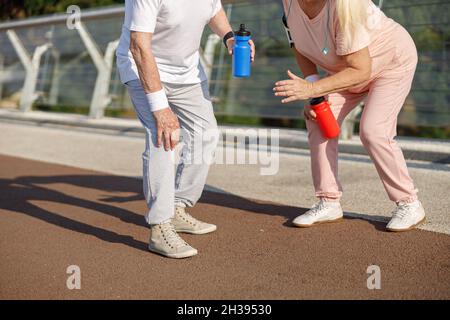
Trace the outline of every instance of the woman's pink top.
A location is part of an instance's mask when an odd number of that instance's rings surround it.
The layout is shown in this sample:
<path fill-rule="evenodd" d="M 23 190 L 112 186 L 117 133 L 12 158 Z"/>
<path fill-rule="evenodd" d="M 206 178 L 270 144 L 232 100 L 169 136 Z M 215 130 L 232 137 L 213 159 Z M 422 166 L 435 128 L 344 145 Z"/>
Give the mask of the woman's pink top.
<path fill-rule="evenodd" d="M 352 42 L 346 45 L 343 34 L 340 30 L 335 0 L 328 0 L 319 14 L 311 20 L 301 8 L 297 0 L 292 0 L 289 17 L 288 13 L 290 0 L 283 0 L 285 13 L 288 18 L 288 25 L 297 50 L 303 55 L 331 75 L 340 71 L 346 67 L 341 56 L 353 53 L 368 47 L 372 61 L 372 74 L 369 82 L 377 77 L 384 69 L 389 67 L 395 56 L 399 47 L 398 41 L 408 41 L 405 37 L 397 35 L 401 26 L 393 20 L 389 18 L 370 0 L 356 0 L 369 2 L 368 12 L 369 14 L 366 26 L 361 26 L 357 31 Z M 325 44 L 329 51 L 326 55 L 322 52 Z M 359 86 L 361 89 L 368 83 Z"/>

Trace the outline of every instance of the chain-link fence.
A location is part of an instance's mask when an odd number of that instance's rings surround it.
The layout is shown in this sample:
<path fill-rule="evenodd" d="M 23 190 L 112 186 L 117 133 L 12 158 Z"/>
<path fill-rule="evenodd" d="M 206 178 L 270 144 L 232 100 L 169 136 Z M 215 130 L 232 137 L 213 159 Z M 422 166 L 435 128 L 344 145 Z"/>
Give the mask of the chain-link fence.
<path fill-rule="evenodd" d="M 89 113 L 89 106 L 93 117 L 101 115 L 105 106 L 108 114 L 123 116 L 132 115 L 132 108 L 124 88 L 120 83 L 114 61 L 113 52 L 120 34 L 123 17 L 123 8 L 118 7 L 82 12 L 82 31 L 66 27 L 65 15 L 48 18 L 28 19 L 29 24 L 11 23 L 0 23 L 0 107 L 25 108 L 27 104 L 44 107 L 51 106 L 53 110 L 69 111 L 76 109 Z M 231 75 L 231 60 L 219 41 L 210 36 L 209 29 L 203 34 L 202 48 L 212 48 L 209 58 L 203 49 L 203 61 L 210 74 L 210 88 L 215 104 L 216 114 L 221 115 L 296 119 L 301 117 L 301 104 L 282 105 L 279 100 L 273 96 L 272 89 L 274 81 L 284 78 L 286 69 L 297 69 L 291 50 L 287 43 L 281 22 L 282 8 L 281 1 L 267 0 L 252 0 L 248 1 L 222 1 L 234 28 L 244 22 L 252 32 L 257 48 L 257 59 L 253 66 L 253 73 L 251 79 L 234 79 Z M 384 0 L 383 11 L 406 27 L 412 35 L 418 47 L 420 61 L 412 91 L 400 116 L 399 123 L 410 126 L 448 127 L 450 120 L 450 93 L 448 77 L 449 23 L 450 1 L 416 0 Z M 100 113 L 91 110 L 94 106 Z"/>

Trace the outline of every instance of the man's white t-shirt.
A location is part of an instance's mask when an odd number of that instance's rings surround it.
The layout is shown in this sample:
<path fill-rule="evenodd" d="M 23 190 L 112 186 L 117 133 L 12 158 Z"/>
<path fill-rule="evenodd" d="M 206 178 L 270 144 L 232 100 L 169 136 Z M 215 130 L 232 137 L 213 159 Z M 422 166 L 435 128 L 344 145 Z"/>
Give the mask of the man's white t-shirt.
<path fill-rule="evenodd" d="M 204 28 L 209 22 L 221 9 L 221 0 L 125 0 L 125 19 L 119 44 L 116 54 L 117 58 L 117 65 L 122 83 L 139 79 L 137 68 L 135 62 L 129 49 L 130 45 L 130 31 L 135 31 L 153 33 L 152 40 L 152 49 L 158 68 L 162 82 L 181 84 L 195 84 L 206 80 L 206 76 L 200 62 L 199 49 L 202 35 Z"/>

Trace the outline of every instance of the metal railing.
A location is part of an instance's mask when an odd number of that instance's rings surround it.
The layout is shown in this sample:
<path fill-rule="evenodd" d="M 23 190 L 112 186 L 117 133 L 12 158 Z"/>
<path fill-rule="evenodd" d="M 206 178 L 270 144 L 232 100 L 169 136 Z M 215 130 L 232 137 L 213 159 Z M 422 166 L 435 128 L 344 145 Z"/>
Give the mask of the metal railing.
<path fill-rule="evenodd" d="M 115 64 L 114 53 L 121 30 L 124 10 L 122 6 L 81 11 L 81 20 L 70 30 L 66 24 L 68 13 L 0 23 L 0 106 L 17 106 L 23 111 L 31 110 L 33 105 L 86 107 L 87 113 L 94 118 L 102 117 L 106 110 L 132 110 L 126 91 L 120 83 Z M 253 32 L 254 39 L 258 47 L 258 56 L 253 68 L 252 79 L 241 80 L 231 78 L 231 62 L 219 39 L 206 30 L 202 42 L 202 62 L 208 72 L 216 114 L 258 117 L 297 119 L 301 117 L 301 104 L 281 105 L 278 98 L 273 97 L 271 90 L 274 81 L 284 78 L 286 69 L 296 69 L 295 61 L 288 47 L 280 21 L 282 10 L 281 1 L 266 0 L 223 1 L 233 26 L 245 22 Z M 443 127 L 450 123 L 450 92 L 447 72 L 450 28 L 448 22 L 449 1 L 403 0 L 384 1 L 384 11 L 407 28 L 419 46 L 420 62 L 412 92 L 406 103 L 399 120 L 400 124 Z M 359 120 L 355 111 L 354 120 Z"/>

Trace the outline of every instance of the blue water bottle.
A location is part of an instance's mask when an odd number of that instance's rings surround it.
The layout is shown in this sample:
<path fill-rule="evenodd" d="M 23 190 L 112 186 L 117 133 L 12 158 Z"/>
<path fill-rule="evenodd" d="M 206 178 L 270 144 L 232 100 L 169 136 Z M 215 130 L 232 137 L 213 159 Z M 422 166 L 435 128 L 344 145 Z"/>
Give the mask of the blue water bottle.
<path fill-rule="evenodd" d="M 234 32 L 235 36 L 235 43 L 233 51 L 233 62 L 232 64 L 233 76 L 241 78 L 244 77 L 249 77 L 251 73 L 251 48 L 249 44 L 249 40 L 251 39 L 251 32 L 245 29 L 245 24 L 241 24 L 239 30 Z"/>

